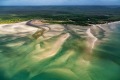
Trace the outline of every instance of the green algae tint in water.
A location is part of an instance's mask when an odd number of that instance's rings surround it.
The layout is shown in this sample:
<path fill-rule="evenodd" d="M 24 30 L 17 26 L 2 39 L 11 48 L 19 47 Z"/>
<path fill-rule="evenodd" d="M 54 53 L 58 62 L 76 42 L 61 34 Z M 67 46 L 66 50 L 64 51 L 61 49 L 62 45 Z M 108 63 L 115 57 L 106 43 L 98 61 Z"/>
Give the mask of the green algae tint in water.
<path fill-rule="evenodd" d="M 94 54 L 94 60 L 93 58 L 92 63 L 93 67 L 91 67 L 91 73 L 93 80 L 120 80 L 120 25 L 115 25 L 117 26 L 116 29 L 111 30 L 113 31 L 108 39 L 109 40 L 105 42 L 98 46 L 95 50 L 93 56 Z"/>
<path fill-rule="evenodd" d="M 39 44 L 35 42 L 37 41 L 31 40 L 25 37 L 19 38 L 14 38 L 11 36 L 9 36 L 1 35 L 0 44 L 0 80 L 120 80 L 120 40 L 120 27 L 117 27 L 117 29 L 113 31 L 108 41 L 101 44 L 94 49 L 93 53 L 86 52 L 85 40 L 73 36 L 66 41 L 60 50 L 55 56 L 38 61 L 38 60 L 33 58 L 33 57 L 38 54 L 33 53 L 35 49 L 36 44 Z M 19 42 L 24 42 L 24 41 L 26 42 L 22 45 L 18 46 L 11 46 L 7 44 L 11 44 Z M 45 42 L 42 42 L 42 46 L 46 47 Z M 53 43 L 55 39 L 52 39 L 52 41 L 50 40 L 48 43 L 52 42 L 53 41 Z M 85 59 L 85 58 L 89 58 L 90 59 Z"/>

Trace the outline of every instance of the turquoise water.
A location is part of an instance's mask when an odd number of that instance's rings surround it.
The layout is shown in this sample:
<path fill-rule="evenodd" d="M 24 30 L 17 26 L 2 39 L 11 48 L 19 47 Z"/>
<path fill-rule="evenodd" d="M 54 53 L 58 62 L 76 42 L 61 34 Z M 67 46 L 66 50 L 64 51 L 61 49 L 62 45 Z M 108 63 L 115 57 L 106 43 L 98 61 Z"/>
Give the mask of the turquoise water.
<path fill-rule="evenodd" d="M 35 49 L 36 44 L 39 44 L 34 40 L 30 40 L 29 38 L 25 37 L 19 38 L 15 38 L 12 36 L 1 35 L 0 38 L 0 80 L 120 80 L 120 40 L 120 27 L 116 27 L 118 28 L 114 30 L 113 31 L 110 36 L 108 41 L 103 42 L 103 43 L 98 45 L 93 51 L 92 53 L 91 53 L 86 50 L 85 40 L 77 37 L 72 37 L 67 40 L 59 51 L 55 56 L 38 61 L 37 59 L 33 59 L 33 57 L 35 54 L 33 52 Z M 12 43 L 21 42 L 19 41 L 22 41 L 26 42 L 22 45 L 18 46 L 6 46 L 7 44 Z M 55 42 L 53 41 L 57 39 L 52 39 L 45 42 L 40 42 L 40 44 L 42 43 L 43 48 L 46 47 L 46 42 L 50 43 L 51 42 Z M 39 53 L 37 54 L 42 54 L 40 53 Z"/>
<path fill-rule="evenodd" d="M 93 58 L 93 60 L 92 64 L 96 66 L 92 68 L 92 70 L 93 74 L 97 77 L 94 78 L 94 80 L 120 80 L 119 73 L 120 75 L 120 25 L 115 25 L 118 26 L 115 30 L 111 30 L 113 31 L 110 36 L 108 41 L 105 42 L 99 45 L 94 51 L 94 57 L 97 58 L 95 62 Z"/>

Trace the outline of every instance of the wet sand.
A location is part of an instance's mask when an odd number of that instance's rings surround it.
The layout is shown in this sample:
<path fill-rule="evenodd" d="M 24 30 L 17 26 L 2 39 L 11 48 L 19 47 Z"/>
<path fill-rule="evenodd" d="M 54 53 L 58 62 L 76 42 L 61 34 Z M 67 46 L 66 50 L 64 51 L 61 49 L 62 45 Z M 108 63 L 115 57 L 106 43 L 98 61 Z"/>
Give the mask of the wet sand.
<path fill-rule="evenodd" d="M 36 40 L 28 37 L 35 33 L 35 32 L 39 29 L 33 26 L 26 25 L 26 22 L 20 22 L 22 23 L 8 24 L 1 24 L 0 27 L 0 57 L 1 61 L 0 62 L 0 78 L 4 80 L 19 80 L 17 79 L 26 80 L 78 80 L 92 80 L 90 79 L 97 80 L 118 80 L 120 79 L 119 75 L 120 69 L 119 65 L 120 63 L 119 55 L 120 57 L 119 46 L 120 45 L 119 38 L 120 40 L 119 33 L 120 29 L 117 24 L 119 24 L 119 22 L 110 23 L 106 24 L 100 24 L 92 26 L 87 26 L 67 25 L 67 27 L 59 24 L 50 24 L 46 26 L 41 26 L 47 30 L 42 34 L 46 37 L 41 36 Z M 104 29 L 104 33 L 106 35 L 101 37 L 101 36 L 101 29 Z M 91 58 L 89 59 L 84 59 L 83 56 L 87 56 L 86 58 Z M 90 49 L 88 52 L 86 48 Z M 98 41 L 99 43 L 100 44 L 96 45 Z M 88 54 L 91 52 L 93 54 Z M 109 36 L 107 35 L 110 34 Z M 87 46 L 86 44 L 87 41 Z"/>

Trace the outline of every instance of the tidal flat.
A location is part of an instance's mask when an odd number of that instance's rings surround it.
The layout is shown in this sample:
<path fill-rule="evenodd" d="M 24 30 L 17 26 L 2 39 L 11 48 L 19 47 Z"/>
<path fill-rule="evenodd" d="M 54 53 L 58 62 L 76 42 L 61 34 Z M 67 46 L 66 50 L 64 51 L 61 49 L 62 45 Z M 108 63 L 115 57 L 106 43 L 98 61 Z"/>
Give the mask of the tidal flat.
<path fill-rule="evenodd" d="M 35 39 L 31 36 L 38 30 L 35 26 L 31 26 L 26 24 L 28 22 L 22 22 L 18 23 L 6 24 L 1 24 L 0 27 L 0 79 L 3 80 L 120 80 L 119 73 L 120 75 L 120 47 L 119 49 L 120 43 L 119 41 L 120 37 L 120 23 L 118 22 L 114 23 L 104 24 L 89 26 L 67 25 L 57 24 L 51 24 L 41 25 L 39 29 L 44 28 L 47 30 L 43 33 L 45 34 L 40 35 L 38 39 Z M 91 31 L 87 33 L 88 29 L 92 30 Z M 97 41 L 94 40 L 94 37 L 96 37 Z M 89 33 L 91 33 L 92 37 L 91 37 Z M 94 47 L 91 45 L 95 44 Z"/>

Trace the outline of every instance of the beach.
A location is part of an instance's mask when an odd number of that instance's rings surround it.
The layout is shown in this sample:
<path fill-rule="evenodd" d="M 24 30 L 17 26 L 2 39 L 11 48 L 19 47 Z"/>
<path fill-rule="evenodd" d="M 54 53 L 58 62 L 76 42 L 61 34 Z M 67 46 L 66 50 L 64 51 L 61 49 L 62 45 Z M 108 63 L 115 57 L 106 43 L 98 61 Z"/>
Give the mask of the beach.
<path fill-rule="evenodd" d="M 114 22 L 106 24 L 93 24 L 90 26 L 70 25 L 52 24 L 48 24 L 42 23 L 42 26 L 37 23 L 37 27 L 36 25 L 31 25 L 25 24 L 29 21 L 24 22 L 8 24 L 0 24 L 0 60 L 1 58 L 0 65 L 1 63 L 0 68 L 1 68 L 0 72 L 4 71 L 4 75 L 6 75 L 8 79 L 13 80 L 16 78 L 18 79 L 21 75 L 24 75 L 21 80 L 36 80 L 37 78 L 45 80 L 53 79 L 68 80 L 80 80 L 78 79 L 87 80 L 92 80 L 90 79 L 96 80 L 98 79 L 103 80 L 110 80 L 111 76 L 117 80 L 117 79 L 116 75 L 119 74 L 119 64 L 120 58 L 119 60 L 120 54 L 119 48 L 120 42 L 119 43 L 120 36 L 119 38 L 120 33 L 119 32 L 120 30 L 119 25 L 120 27 L 120 22 Z M 34 38 L 33 34 L 34 35 L 38 34 L 37 38 Z M 104 79 L 103 78 L 103 76 L 107 76 Z M 46 31 L 41 31 L 44 29 Z"/>

